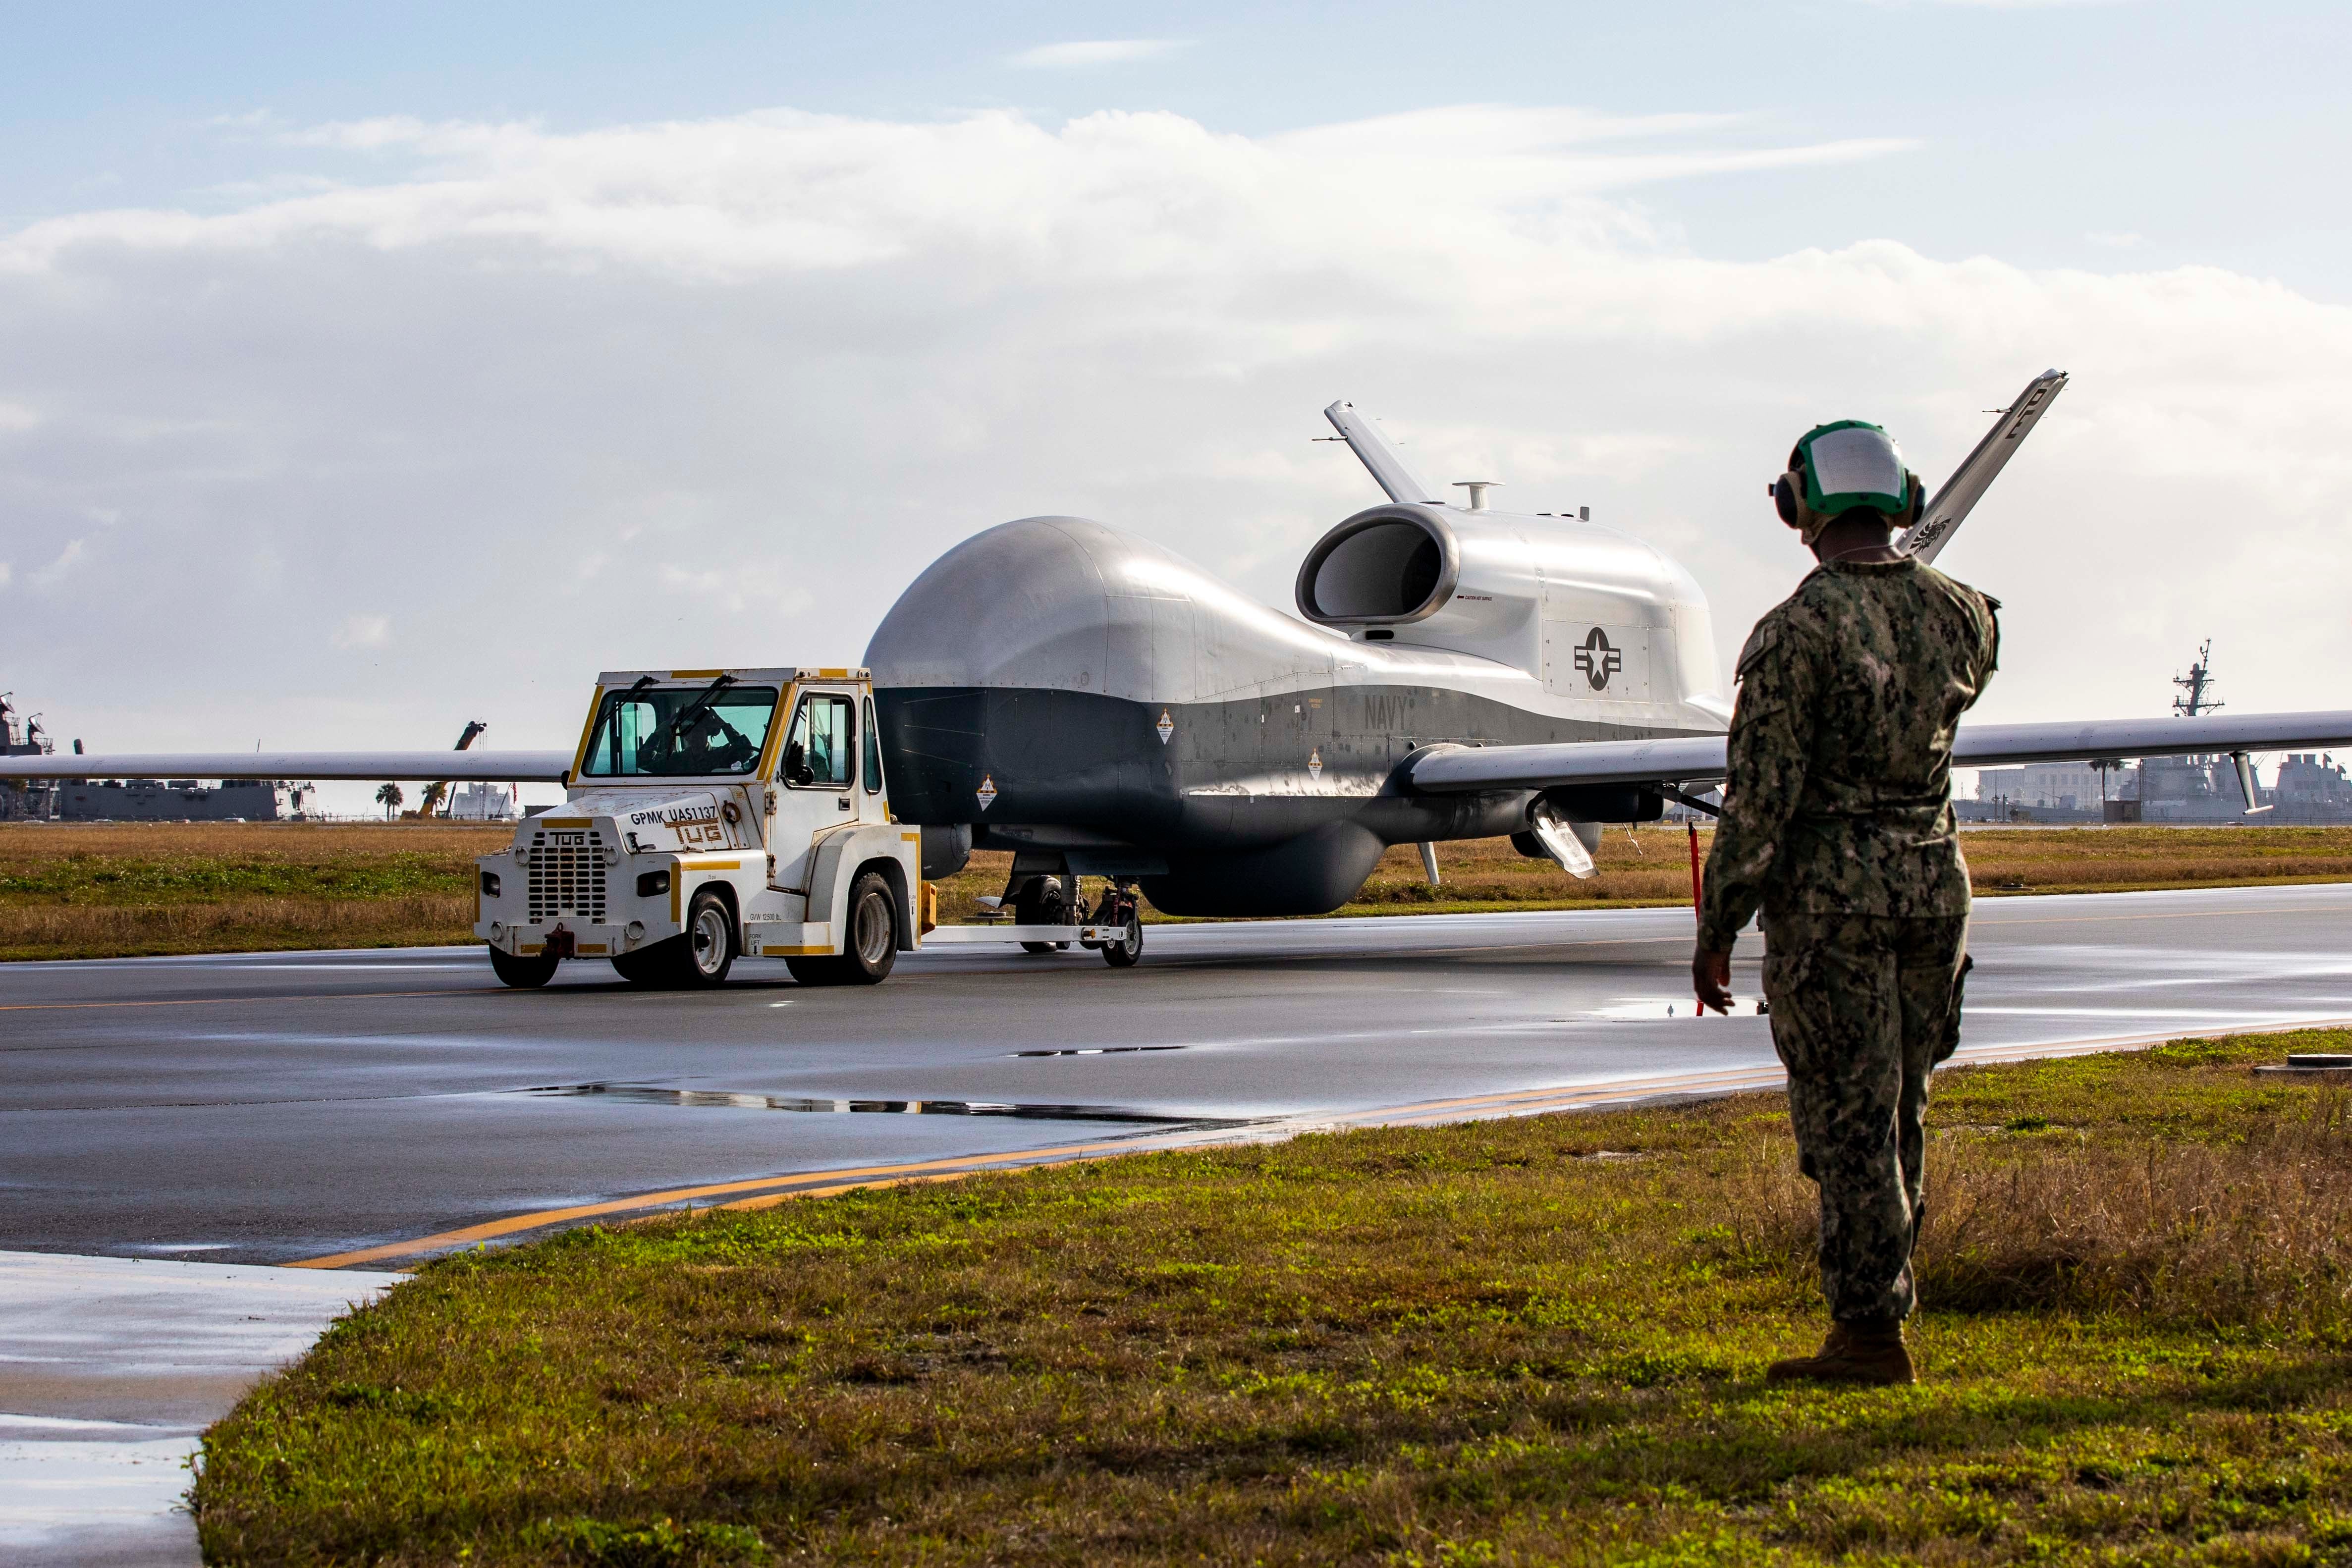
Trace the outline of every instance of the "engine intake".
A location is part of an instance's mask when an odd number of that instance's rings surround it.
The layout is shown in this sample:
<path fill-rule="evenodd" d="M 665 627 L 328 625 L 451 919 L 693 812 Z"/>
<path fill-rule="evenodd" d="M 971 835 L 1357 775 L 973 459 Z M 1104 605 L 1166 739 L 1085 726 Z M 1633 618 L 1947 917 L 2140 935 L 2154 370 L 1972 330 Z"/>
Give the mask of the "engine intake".
<path fill-rule="evenodd" d="M 1371 508 L 1346 519 L 1318 542 L 1302 563 L 1296 588 L 1297 605 L 1308 619 L 1329 626 L 1403 625 L 1427 618 L 1447 604 L 1462 572 L 1460 549 L 1453 529 L 1432 507 L 1399 504 Z"/>

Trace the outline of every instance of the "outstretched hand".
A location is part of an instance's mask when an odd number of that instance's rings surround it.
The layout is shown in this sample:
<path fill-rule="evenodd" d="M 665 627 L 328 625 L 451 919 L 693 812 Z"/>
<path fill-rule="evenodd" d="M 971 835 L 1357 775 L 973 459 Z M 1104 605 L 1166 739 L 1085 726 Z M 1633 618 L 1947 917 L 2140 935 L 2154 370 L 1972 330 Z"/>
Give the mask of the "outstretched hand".
<path fill-rule="evenodd" d="M 1696 996 L 1702 1008 L 1727 1014 L 1733 1002 L 1728 990 L 1730 974 L 1730 954 L 1727 951 L 1713 951 L 1702 946 L 1696 948 L 1692 964 L 1692 974 Z"/>

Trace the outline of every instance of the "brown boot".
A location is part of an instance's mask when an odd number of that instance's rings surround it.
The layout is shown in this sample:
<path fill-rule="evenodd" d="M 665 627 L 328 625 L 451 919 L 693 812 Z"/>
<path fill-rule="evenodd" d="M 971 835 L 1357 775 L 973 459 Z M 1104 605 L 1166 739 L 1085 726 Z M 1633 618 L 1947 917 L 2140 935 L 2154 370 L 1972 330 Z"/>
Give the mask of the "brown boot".
<path fill-rule="evenodd" d="M 1834 1322 L 1817 1355 L 1778 1360 L 1767 1369 L 1769 1382 L 1805 1381 L 1878 1385 L 1908 1385 L 1917 1380 L 1904 1340 L 1900 1320 L 1880 1319 Z"/>

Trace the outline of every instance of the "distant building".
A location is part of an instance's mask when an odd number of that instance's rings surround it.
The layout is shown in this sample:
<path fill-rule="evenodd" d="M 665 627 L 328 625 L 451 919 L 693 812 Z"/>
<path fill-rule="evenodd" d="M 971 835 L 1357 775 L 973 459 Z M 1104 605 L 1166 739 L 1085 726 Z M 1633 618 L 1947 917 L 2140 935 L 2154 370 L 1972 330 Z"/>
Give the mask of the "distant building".
<path fill-rule="evenodd" d="M 2108 782 L 2103 787 L 2100 770 L 2085 762 L 2040 764 L 1979 771 L 1976 799 L 1980 802 L 2006 801 L 2010 805 L 2097 812 L 2103 796 L 2112 798 L 2124 769 L 2110 769 Z"/>
<path fill-rule="evenodd" d="M 514 819 L 513 791 L 506 786 L 479 783 L 467 783 L 458 787 L 450 798 L 446 814 L 449 820 L 471 821 L 507 821 Z"/>

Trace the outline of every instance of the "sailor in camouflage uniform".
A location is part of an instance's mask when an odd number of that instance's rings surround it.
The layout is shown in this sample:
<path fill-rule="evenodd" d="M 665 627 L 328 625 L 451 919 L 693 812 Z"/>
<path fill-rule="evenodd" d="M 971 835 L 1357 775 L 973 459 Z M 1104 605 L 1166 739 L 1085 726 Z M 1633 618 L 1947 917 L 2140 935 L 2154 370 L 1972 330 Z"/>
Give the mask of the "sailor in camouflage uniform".
<path fill-rule="evenodd" d="M 1922 1215 L 1921 1167 L 1928 1074 L 1957 1045 L 1970 890 L 1948 800 L 1954 728 L 1996 667 L 1997 602 L 1892 548 L 1891 531 L 1917 518 L 1920 484 L 1881 428 L 1851 421 L 1818 427 L 1801 440 L 1774 491 L 1780 513 L 1821 560 L 1790 597 L 1760 619 L 1738 659 L 1726 800 L 1707 863 L 1694 976 L 1703 1002 L 1724 1008 L 1735 938 L 1760 905 L 1766 948 L 1762 975 L 1774 1044 L 1789 1072 L 1790 1113 L 1802 1170 L 1820 1187 L 1822 1280 L 1834 1324 L 1820 1354 L 1774 1364 L 1771 1378 L 1891 1384 L 1914 1380 L 1901 1325 L 1915 1305 L 1910 1259 Z"/>

